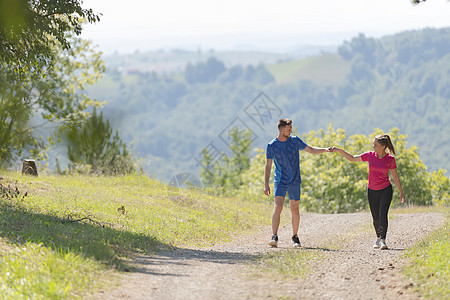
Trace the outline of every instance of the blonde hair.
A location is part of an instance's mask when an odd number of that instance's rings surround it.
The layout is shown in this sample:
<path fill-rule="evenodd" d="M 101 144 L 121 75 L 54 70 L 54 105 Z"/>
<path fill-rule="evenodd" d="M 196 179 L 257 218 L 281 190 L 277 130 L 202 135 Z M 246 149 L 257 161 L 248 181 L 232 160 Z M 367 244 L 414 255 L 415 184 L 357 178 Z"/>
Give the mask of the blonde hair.
<path fill-rule="evenodd" d="M 395 155 L 395 150 L 391 140 L 389 136 L 390 135 L 384 134 L 382 135 L 377 135 L 375 138 L 375 140 L 379 142 L 382 146 L 384 146 L 389 149 L 389 152 L 393 155 Z"/>

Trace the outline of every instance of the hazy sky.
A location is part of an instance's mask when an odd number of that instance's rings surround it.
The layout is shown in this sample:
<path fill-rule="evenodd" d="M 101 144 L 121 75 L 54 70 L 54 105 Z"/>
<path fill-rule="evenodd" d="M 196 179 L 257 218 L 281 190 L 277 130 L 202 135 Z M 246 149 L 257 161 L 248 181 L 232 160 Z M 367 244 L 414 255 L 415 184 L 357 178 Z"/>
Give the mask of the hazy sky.
<path fill-rule="evenodd" d="M 107 54 L 117 50 L 122 53 L 128 52 L 175 48 L 196 49 L 208 50 L 212 48 L 216 50 L 251 49 L 282 52 L 293 50 L 304 45 L 322 45 L 339 44 L 361 32 L 369 36 L 377 37 L 402 31 L 427 27 L 450 27 L 450 3 L 446 0 L 430 0 L 415 6 L 408 0 L 288 0 L 284 1 L 246 0 L 213 1 L 209 0 L 163 0 L 159 1 L 137 0 L 83 0 L 83 7 L 92 9 L 103 14 L 99 23 L 86 26 L 83 37 L 93 40 Z"/>

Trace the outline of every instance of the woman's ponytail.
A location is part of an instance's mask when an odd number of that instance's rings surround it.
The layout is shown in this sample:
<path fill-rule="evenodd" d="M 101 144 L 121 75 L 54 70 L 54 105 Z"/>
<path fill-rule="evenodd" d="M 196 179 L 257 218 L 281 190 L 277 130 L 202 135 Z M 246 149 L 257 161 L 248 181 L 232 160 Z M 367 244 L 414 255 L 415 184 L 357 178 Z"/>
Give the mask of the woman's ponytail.
<path fill-rule="evenodd" d="M 375 141 L 376 140 L 382 145 L 388 148 L 390 153 L 393 155 L 395 155 L 395 150 L 391 140 L 389 136 L 390 135 L 384 134 L 383 135 L 379 135 L 375 137 Z"/>

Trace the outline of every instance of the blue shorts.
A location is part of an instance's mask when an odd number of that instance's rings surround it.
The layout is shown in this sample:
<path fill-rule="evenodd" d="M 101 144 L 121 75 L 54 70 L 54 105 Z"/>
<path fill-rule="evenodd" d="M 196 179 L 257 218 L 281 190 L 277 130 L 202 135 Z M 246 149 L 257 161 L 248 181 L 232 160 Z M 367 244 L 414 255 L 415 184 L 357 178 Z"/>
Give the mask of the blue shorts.
<path fill-rule="evenodd" d="M 289 200 L 293 200 L 298 201 L 300 200 L 301 191 L 300 184 L 290 185 L 285 185 L 280 183 L 276 184 L 275 182 L 274 187 L 274 197 L 281 196 L 284 198 L 286 196 L 286 192 L 288 192 Z"/>

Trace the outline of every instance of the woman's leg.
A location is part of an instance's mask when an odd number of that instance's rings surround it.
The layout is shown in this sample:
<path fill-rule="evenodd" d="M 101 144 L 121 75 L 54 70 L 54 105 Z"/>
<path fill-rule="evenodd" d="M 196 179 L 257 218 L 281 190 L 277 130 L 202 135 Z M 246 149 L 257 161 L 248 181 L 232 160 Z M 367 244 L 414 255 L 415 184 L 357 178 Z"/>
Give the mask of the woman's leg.
<path fill-rule="evenodd" d="M 380 191 L 368 189 L 367 193 L 369 205 L 373 220 L 373 225 L 378 239 L 379 239 L 381 235 L 380 224 Z"/>
<path fill-rule="evenodd" d="M 380 204 L 379 212 L 380 228 L 380 238 L 382 239 L 386 239 L 387 230 L 388 226 L 388 213 L 391 202 L 392 201 L 393 191 L 392 185 L 390 185 L 381 191 Z"/>

